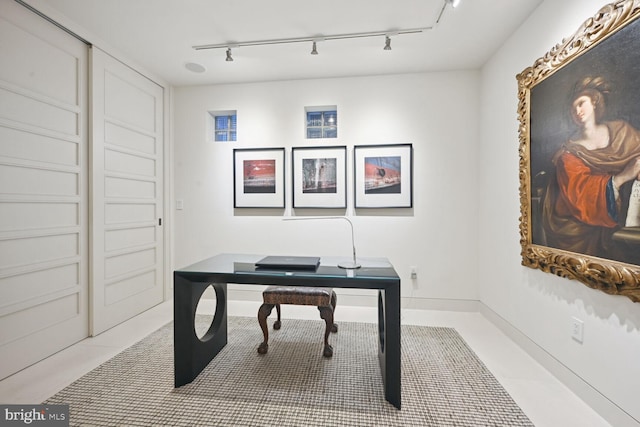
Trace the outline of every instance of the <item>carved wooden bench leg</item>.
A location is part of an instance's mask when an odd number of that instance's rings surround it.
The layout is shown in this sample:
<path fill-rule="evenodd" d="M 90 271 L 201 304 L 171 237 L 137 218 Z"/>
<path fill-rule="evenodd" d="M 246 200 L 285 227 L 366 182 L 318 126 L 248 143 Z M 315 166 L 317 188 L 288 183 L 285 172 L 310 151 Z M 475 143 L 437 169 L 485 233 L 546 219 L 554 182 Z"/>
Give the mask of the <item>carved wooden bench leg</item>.
<path fill-rule="evenodd" d="M 337 303 L 337 297 L 334 291 L 332 291 L 331 302 L 330 302 L 333 312 L 335 312 L 335 310 Z M 334 322 L 330 329 L 332 333 L 337 333 L 338 331 L 338 325 Z M 318 310 L 321 310 L 321 306 L 317 306 Z M 323 318 L 322 315 L 321 313 L 321 318 Z"/>
<path fill-rule="evenodd" d="M 259 354 L 266 354 L 268 350 L 268 329 L 266 319 L 271 313 L 274 306 L 273 304 L 265 304 L 267 303 L 261 305 L 258 311 L 258 321 L 263 333 L 263 342 L 259 346 L 257 350 Z"/>
<path fill-rule="evenodd" d="M 325 320 L 326 325 L 324 337 L 324 345 L 323 356 L 328 358 L 333 356 L 333 349 L 328 340 L 329 335 L 334 325 L 333 320 L 333 307 L 329 306 L 323 306 L 319 307 L 320 313 L 321 318 Z"/>
<path fill-rule="evenodd" d="M 276 307 L 277 315 L 277 319 L 274 323 L 273 327 L 275 330 L 279 330 L 281 327 L 281 309 L 280 304 L 276 304 L 275 307 Z"/>
<path fill-rule="evenodd" d="M 331 300 L 331 305 L 333 309 L 334 314 L 335 312 L 335 311 L 337 303 L 337 296 L 335 292 L 336 291 L 332 291 Z M 334 322 L 331 328 L 331 332 L 336 333 L 338 332 L 338 325 L 335 323 Z"/>

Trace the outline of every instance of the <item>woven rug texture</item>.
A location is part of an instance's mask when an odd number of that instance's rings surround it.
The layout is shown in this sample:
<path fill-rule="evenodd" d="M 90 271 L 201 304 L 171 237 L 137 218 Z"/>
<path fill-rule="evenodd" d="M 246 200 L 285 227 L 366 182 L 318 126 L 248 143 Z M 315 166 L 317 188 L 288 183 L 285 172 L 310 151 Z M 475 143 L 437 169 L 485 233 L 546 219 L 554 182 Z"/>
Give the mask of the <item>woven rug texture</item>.
<path fill-rule="evenodd" d="M 70 404 L 70 426 L 410 426 L 533 426 L 527 417 L 453 328 L 402 325 L 402 409 L 398 410 L 385 400 L 377 352 L 377 325 L 365 323 L 339 323 L 339 332 L 329 337 L 335 353 L 332 358 L 322 358 L 324 321 L 284 319 L 281 331 L 270 329 L 269 350 L 266 355 L 259 355 L 256 348 L 262 340 L 262 333 L 256 318 L 228 317 L 228 343 L 193 382 L 180 388 L 174 388 L 173 363 L 173 323 L 168 324 L 79 379 L 50 398 L 45 404 Z M 205 329 L 211 319 L 198 315 L 196 330 Z"/>

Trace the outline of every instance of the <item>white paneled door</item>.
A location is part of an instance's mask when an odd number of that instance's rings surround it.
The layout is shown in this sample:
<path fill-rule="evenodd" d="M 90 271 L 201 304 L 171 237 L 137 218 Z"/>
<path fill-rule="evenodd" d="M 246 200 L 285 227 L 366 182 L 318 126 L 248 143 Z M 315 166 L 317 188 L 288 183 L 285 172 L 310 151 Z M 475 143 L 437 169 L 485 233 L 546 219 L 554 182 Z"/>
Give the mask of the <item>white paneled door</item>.
<path fill-rule="evenodd" d="M 92 146 L 91 155 L 91 215 L 92 219 L 91 266 L 92 287 L 91 306 L 91 334 L 95 335 L 161 302 L 164 298 L 162 218 L 163 194 L 163 88 L 94 46 L 91 50 Z"/>
<path fill-rule="evenodd" d="M 88 49 L 86 45 L 13 1 L 0 1 L 0 379 L 88 336 L 88 192 L 87 71 Z"/>

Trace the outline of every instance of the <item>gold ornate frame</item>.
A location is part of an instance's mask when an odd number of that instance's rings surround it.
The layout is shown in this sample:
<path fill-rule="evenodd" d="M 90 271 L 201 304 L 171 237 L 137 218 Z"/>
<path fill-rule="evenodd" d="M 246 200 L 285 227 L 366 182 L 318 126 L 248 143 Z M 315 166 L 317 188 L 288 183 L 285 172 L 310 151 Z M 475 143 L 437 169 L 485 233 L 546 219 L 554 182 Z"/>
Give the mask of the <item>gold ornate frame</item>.
<path fill-rule="evenodd" d="M 533 66 L 527 68 L 517 75 L 519 104 L 518 103 L 519 133 L 519 168 L 521 213 L 520 220 L 521 252 L 523 265 L 566 278 L 579 280 L 587 286 L 611 294 L 623 295 L 635 302 L 640 302 L 640 266 L 598 258 L 532 243 L 532 178 L 531 157 L 531 91 L 535 86 L 634 21 L 640 16 L 640 0 L 621 0 L 602 7 L 597 14 L 586 20 L 574 34 L 555 46 L 543 57 L 535 61 Z M 639 21 L 633 25 L 640 25 Z"/>

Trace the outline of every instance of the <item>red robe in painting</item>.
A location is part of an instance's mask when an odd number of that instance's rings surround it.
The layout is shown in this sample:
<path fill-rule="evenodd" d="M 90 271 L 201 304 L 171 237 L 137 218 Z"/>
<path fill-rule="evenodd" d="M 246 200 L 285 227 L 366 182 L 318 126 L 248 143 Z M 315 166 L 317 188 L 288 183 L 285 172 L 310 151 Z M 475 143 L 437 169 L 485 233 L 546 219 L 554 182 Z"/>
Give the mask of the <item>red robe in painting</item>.
<path fill-rule="evenodd" d="M 548 187 L 543 210 L 543 225 L 548 245 L 553 247 L 583 254 L 624 261 L 631 261 L 612 240 L 612 233 L 623 225 L 626 212 L 624 204 L 619 202 L 625 200 L 624 187 L 618 200 L 613 199 L 611 179 L 615 174 L 621 172 L 630 160 L 640 155 L 640 133 L 624 121 L 613 121 L 606 123 L 609 130 L 610 142 L 608 146 L 601 149 L 591 150 L 570 141 L 564 144 L 554 157 L 553 161 L 556 167 L 556 179 L 552 179 Z"/>

